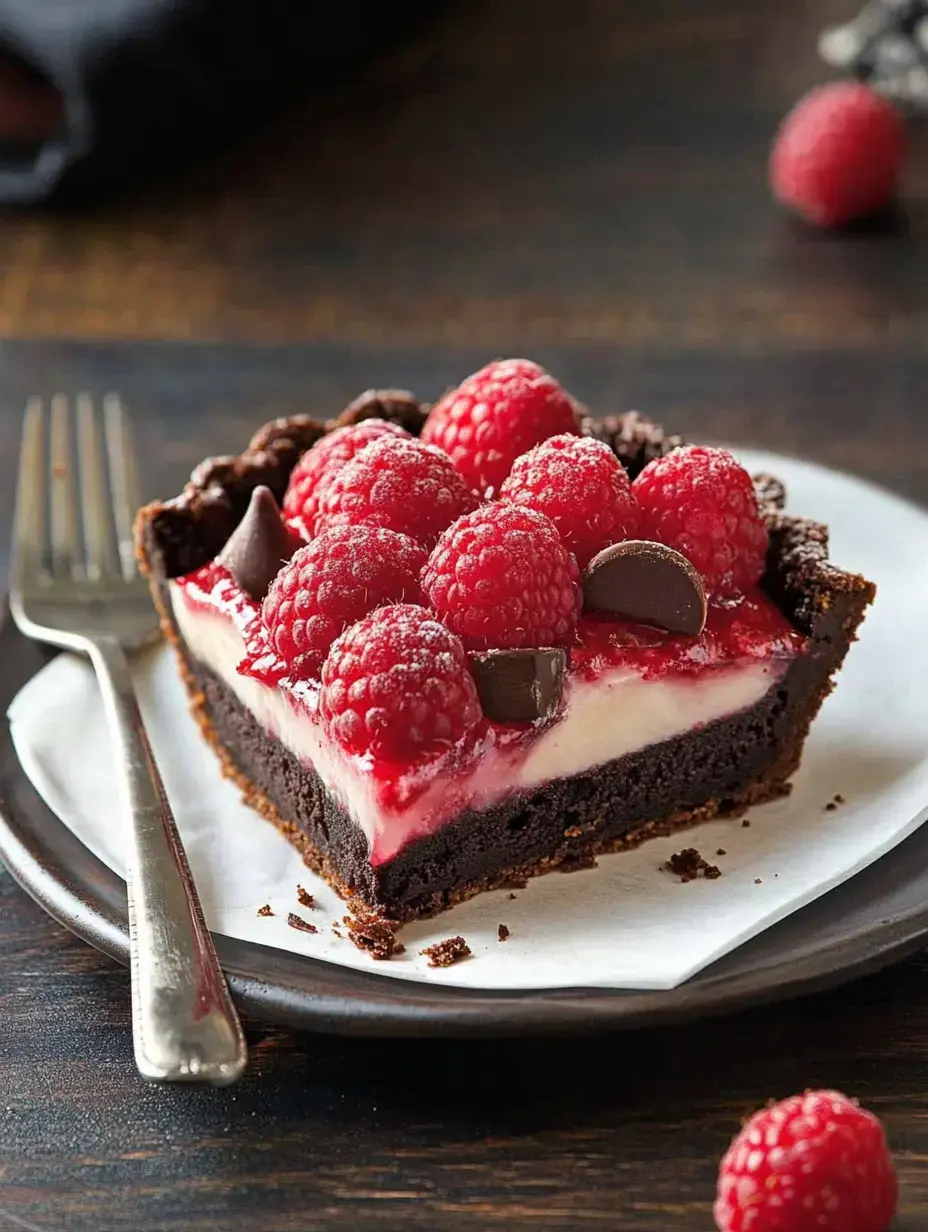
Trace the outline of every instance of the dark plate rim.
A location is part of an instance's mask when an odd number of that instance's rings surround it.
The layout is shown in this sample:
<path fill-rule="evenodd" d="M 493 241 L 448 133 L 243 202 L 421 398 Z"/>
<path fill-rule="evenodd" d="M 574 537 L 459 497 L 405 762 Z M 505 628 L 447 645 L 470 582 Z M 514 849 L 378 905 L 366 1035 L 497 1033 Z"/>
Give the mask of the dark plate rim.
<path fill-rule="evenodd" d="M 346 1035 L 382 1037 L 561 1034 L 639 1027 L 697 1019 L 823 990 L 883 968 L 920 948 L 928 932 L 928 870 L 928 826 L 924 826 L 875 864 L 673 990 L 633 991 L 582 987 L 501 992 L 447 987 L 379 975 L 218 935 L 215 940 L 236 1001 L 245 1013 L 266 1022 Z M 41 907 L 73 933 L 128 966 L 128 923 L 124 882 L 85 848 L 47 807 L 22 771 L 12 742 L 6 711 L 16 693 L 53 655 L 27 640 L 15 629 L 4 602 L 0 616 L 0 838 L 0 857 L 14 878 Z M 900 497 L 868 484 L 897 502 Z"/>

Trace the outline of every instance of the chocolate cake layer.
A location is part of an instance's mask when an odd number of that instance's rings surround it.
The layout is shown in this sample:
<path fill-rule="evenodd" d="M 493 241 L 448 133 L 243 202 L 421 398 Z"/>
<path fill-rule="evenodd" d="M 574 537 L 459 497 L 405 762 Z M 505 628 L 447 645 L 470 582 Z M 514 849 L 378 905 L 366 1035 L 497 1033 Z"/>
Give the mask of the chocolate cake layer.
<path fill-rule="evenodd" d="M 757 482 L 770 533 L 764 589 L 809 641 L 782 679 L 753 707 L 567 779 L 557 780 L 478 812 L 465 812 L 433 834 L 410 842 L 388 863 L 372 868 L 365 835 L 326 790 L 317 775 L 262 729 L 225 684 L 190 656 L 174 622 L 167 582 L 214 559 L 245 511 L 253 487 L 265 483 L 280 499 L 295 461 L 325 430 L 375 414 L 401 419 L 408 431 L 420 427 L 425 415 L 407 396 L 390 391 L 357 400 L 343 418 L 325 426 L 303 416 L 266 425 L 241 457 L 204 462 L 179 499 L 142 510 L 138 528 L 140 557 L 150 576 L 167 637 L 176 645 L 197 722 L 219 756 L 225 773 L 237 781 L 249 803 L 275 823 L 301 850 L 308 863 L 341 890 L 399 921 L 435 913 L 466 897 L 512 880 L 580 862 L 782 794 L 799 762 L 805 737 L 875 591 L 870 582 L 837 569 L 827 559 L 827 531 L 823 526 L 782 514 L 783 488 L 767 476 Z M 671 445 L 658 428 L 635 416 L 624 435 L 635 439 L 629 468 L 639 465 L 643 439 L 655 455 Z M 623 440 L 620 418 L 609 422 L 609 438 Z"/>

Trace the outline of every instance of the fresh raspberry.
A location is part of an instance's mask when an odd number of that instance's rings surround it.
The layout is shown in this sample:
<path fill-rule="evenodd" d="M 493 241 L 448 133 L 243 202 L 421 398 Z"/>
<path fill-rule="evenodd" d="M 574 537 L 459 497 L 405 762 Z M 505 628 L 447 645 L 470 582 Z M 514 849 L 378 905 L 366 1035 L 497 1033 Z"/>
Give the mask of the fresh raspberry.
<path fill-rule="evenodd" d="M 295 553 L 274 579 L 262 606 L 262 618 L 271 647 L 288 666 L 293 679 L 306 679 L 316 676 L 330 647 L 343 630 L 379 606 L 405 601 L 420 602 L 419 575 L 427 557 L 423 547 L 404 535 L 377 527 L 332 527 Z"/>
<path fill-rule="evenodd" d="M 327 489 L 316 524 L 317 531 L 336 525 L 377 525 L 406 534 L 430 548 L 443 530 L 458 518 L 474 509 L 479 503 L 449 460 L 440 450 L 414 439 L 400 440 L 391 438 L 374 442 L 339 471 Z"/>
<path fill-rule="evenodd" d="M 482 495 L 491 496 L 497 493 L 517 457 L 549 437 L 563 433 L 580 434 L 578 407 L 556 380 L 535 363 L 524 359 L 510 359 L 491 363 L 469 377 L 458 387 L 445 395 L 432 409 L 423 428 L 422 439 L 444 450 L 471 487 Z"/>
<path fill-rule="evenodd" d="M 350 627 L 334 644 L 323 666 L 320 710 L 330 732 L 347 752 L 395 762 L 406 762 L 451 746 L 465 735 L 483 717 L 462 642 L 431 613 L 413 605 L 386 606 Z"/>
<path fill-rule="evenodd" d="M 397 425 L 380 419 L 372 418 L 357 424 L 337 429 L 323 437 L 299 459 L 292 471 L 283 503 L 283 511 L 286 518 L 305 530 L 308 536 L 314 533 L 321 500 L 328 486 L 339 470 L 372 442 L 386 437 L 407 439 L 409 434 Z"/>
<path fill-rule="evenodd" d="M 576 625 L 580 601 L 577 561 L 564 545 L 552 521 L 535 510 L 507 503 L 493 503 L 460 519 L 443 534 L 433 551 L 421 578 L 426 598 L 448 627 L 460 636 L 468 649 L 510 648 L 567 645 Z"/>
<path fill-rule="evenodd" d="M 827 84 L 808 92 L 784 119 L 774 142 L 769 169 L 772 191 L 781 202 L 799 213 L 812 223 L 822 227 L 838 226 L 873 213 L 892 198 L 905 151 L 906 136 L 902 117 L 890 103 L 862 83 L 846 81 Z"/>
<path fill-rule="evenodd" d="M 840 1092 L 825 1090 L 797 1095 L 755 1113 L 744 1125 L 721 1162 L 714 1213 L 719 1232 L 886 1232 L 897 1205 L 897 1181 L 882 1127 L 878 1119 Z"/>
<path fill-rule="evenodd" d="M 701 574 L 710 593 L 721 598 L 735 598 L 757 583 L 763 574 L 768 537 L 751 477 L 728 451 L 711 447 L 685 446 L 648 464 L 631 486 L 642 510 L 640 537 L 664 543 L 683 553 Z"/>
<path fill-rule="evenodd" d="M 549 439 L 516 460 L 500 491 L 500 498 L 538 510 L 552 520 L 569 550 L 573 552 L 582 570 L 603 547 L 636 536 L 640 514 L 628 475 L 608 445 L 600 441 L 569 435 L 560 435 Z"/>

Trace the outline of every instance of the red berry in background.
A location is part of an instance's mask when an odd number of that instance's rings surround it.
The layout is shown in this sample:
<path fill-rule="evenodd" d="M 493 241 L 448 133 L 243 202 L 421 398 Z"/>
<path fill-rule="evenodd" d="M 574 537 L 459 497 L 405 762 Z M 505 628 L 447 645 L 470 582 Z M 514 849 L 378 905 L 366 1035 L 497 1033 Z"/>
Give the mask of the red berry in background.
<path fill-rule="evenodd" d="M 892 199 L 907 143 L 903 118 L 893 105 L 863 83 L 844 81 L 824 85 L 809 92 L 784 119 L 775 140 L 770 161 L 770 182 L 776 198 L 819 227 L 835 227 L 872 214 Z"/>
<path fill-rule="evenodd" d="M 417 603 L 421 600 L 419 575 L 427 557 L 423 548 L 405 535 L 375 527 L 361 526 L 331 528 L 297 551 L 273 581 L 262 606 L 262 619 L 272 648 L 288 668 L 292 679 L 307 679 L 316 676 L 332 644 L 344 629 L 381 605 L 405 602 Z"/>
<path fill-rule="evenodd" d="M 468 649 L 486 649 L 568 645 L 574 632 L 580 605 L 577 564 L 549 518 L 531 509 L 503 502 L 486 505 L 456 522 L 440 538 L 421 577 L 426 599 L 447 626 L 459 635 Z"/>
<path fill-rule="evenodd" d="M 479 502 L 447 457 L 440 450 L 414 439 L 389 439 L 375 441 L 340 470 L 327 488 L 316 523 L 317 532 L 335 525 L 376 525 L 406 534 L 430 549 L 443 530 L 458 518 L 476 508 Z"/>
<path fill-rule="evenodd" d="M 649 463 L 631 486 L 641 509 L 640 537 L 660 542 L 681 552 L 702 575 L 709 593 L 716 598 L 734 599 L 757 584 L 764 571 L 768 536 L 751 477 L 728 450 L 687 445 Z"/>
<path fill-rule="evenodd" d="M 887 1232 L 897 1203 L 897 1181 L 880 1120 L 839 1092 L 824 1090 L 797 1095 L 757 1112 L 746 1122 L 721 1162 L 714 1213 L 719 1232 Z"/>
<path fill-rule="evenodd" d="M 500 491 L 501 499 L 532 508 L 546 515 L 556 526 L 567 548 L 574 554 L 581 569 L 601 550 L 614 543 L 636 536 L 640 517 L 639 507 L 626 472 L 610 448 L 603 442 L 583 437 L 560 435 L 547 440 L 516 460 Z"/>
<path fill-rule="evenodd" d="M 333 646 L 323 666 L 320 711 L 330 733 L 347 752 L 394 762 L 406 762 L 448 748 L 468 733 L 483 717 L 462 642 L 430 612 L 413 605 L 386 606 L 349 628 Z"/>
<path fill-rule="evenodd" d="M 422 439 L 444 450 L 472 489 L 485 496 L 495 496 L 517 457 L 549 437 L 565 433 L 580 434 L 578 406 L 556 380 L 536 363 L 522 359 L 494 361 L 473 374 L 435 404 L 424 425 Z"/>
<path fill-rule="evenodd" d="M 283 503 L 283 511 L 286 518 L 304 528 L 308 537 L 313 534 L 321 500 L 329 484 L 339 470 L 369 444 L 385 437 L 411 439 L 401 427 L 383 420 L 371 418 L 358 424 L 337 429 L 327 434 L 301 456 L 292 471 Z"/>

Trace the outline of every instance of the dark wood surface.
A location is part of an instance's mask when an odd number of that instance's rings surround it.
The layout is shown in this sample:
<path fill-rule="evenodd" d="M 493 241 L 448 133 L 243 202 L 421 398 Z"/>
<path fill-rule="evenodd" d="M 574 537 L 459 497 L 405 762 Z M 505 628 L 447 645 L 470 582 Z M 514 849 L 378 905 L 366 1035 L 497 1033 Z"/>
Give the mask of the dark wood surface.
<path fill-rule="evenodd" d="M 494 353 L 525 352 L 544 362 L 599 411 L 640 406 L 686 432 L 798 452 L 876 479 L 919 500 L 928 475 L 928 218 L 923 135 L 917 132 L 902 221 L 849 238 L 812 237 L 776 214 L 763 187 L 767 140 L 779 116 L 799 92 L 824 76 L 813 52 L 818 27 L 854 7 L 843 0 L 708 0 L 697 6 L 674 0 L 477 0 L 446 6 L 411 43 L 353 83 L 314 100 L 249 151 L 83 218 L 7 217 L 0 226 L 0 402 L 0 543 L 6 540 L 20 405 L 29 391 L 122 389 L 136 413 L 149 493 L 173 491 L 201 454 L 238 447 L 263 417 L 303 408 L 329 413 L 367 384 L 408 384 L 428 397 Z M 250 1024 L 253 1066 L 238 1088 L 210 1093 L 144 1087 L 132 1072 L 126 972 L 67 936 L 0 874 L 0 1229 L 366 1230 L 708 1229 L 717 1157 L 744 1114 L 768 1098 L 820 1083 L 846 1088 L 885 1117 L 903 1181 L 900 1229 L 928 1229 L 928 964 L 923 957 L 837 993 L 702 1026 L 582 1043 L 392 1044 L 300 1037 Z"/>

